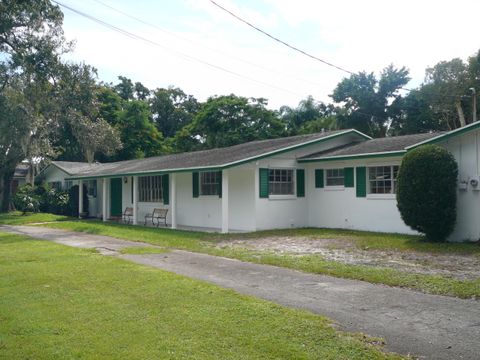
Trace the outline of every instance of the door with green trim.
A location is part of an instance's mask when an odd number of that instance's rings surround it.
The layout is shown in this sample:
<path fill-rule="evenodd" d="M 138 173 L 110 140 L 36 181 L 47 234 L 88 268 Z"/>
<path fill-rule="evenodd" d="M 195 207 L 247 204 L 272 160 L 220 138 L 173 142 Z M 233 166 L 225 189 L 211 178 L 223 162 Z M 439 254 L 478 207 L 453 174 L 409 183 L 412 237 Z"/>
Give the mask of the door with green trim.
<path fill-rule="evenodd" d="M 110 215 L 113 216 L 121 216 L 122 214 L 122 179 L 120 178 L 112 178 L 110 181 Z"/>

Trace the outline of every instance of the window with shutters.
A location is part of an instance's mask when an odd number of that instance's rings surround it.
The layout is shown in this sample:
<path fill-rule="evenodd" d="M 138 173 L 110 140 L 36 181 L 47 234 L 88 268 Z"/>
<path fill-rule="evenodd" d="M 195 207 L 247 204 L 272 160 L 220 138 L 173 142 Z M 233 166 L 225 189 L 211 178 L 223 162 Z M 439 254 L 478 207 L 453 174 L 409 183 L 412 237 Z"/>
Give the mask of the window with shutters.
<path fill-rule="evenodd" d="M 219 195 L 219 191 L 221 178 L 221 172 L 216 171 L 214 172 L 200 172 L 200 195 L 204 196 L 207 195 Z"/>
<path fill-rule="evenodd" d="M 327 187 L 332 186 L 344 186 L 344 169 L 342 168 L 336 168 L 332 169 L 327 169 L 325 170 L 326 176 L 326 185 Z"/>
<path fill-rule="evenodd" d="M 157 176 L 146 176 L 138 178 L 138 194 L 139 202 L 163 202 L 163 188 L 162 175 Z"/>
<path fill-rule="evenodd" d="M 269 169 L 269 195 L 294 195 L 294 174 L 293 170 L 289 169 Z"/>
<path fill-rule="evenodd" d="M 397 177 L 399 166 L 384 166 L 368 167 L 369 192 L 371 194 L 396 194 L 396 189 Z"/>

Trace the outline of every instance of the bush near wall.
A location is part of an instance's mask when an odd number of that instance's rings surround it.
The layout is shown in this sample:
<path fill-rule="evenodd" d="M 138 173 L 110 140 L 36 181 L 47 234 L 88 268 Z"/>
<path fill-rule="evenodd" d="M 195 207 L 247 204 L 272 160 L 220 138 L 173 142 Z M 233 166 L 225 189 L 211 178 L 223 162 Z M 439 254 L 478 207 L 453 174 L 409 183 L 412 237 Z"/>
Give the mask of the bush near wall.
<path fill-rule="evenodd" d="M 425 234 L 428 239 L 434 241 L 443 241 L 450 235 L 454 228 L 456 219 L 456 206 L 458 166 L 452 154 L 442 147 L 434 145 L 424 145 L 410 151 L 404 156 L 397 178 L 397 205 L 404 222 L 413 229 Z"/>
<path fill-rule="evenodd" d="M 40 211 L 40 203 L 41 201 L 39 196 L 35 192 L 34 188 L 30 184 L 26 184 L 19 187 L 14 195 L 12 199 L 14 205 L 16 209 L 24 214 L 28 212 L 36 212 Z"/>
<path fill-rule="evenodd" d="M 45 183 L 32 187 L 29 183 L 19 188 L 13 198 L 13 202 L 16 209 L 24 213 L 29 212 L 42 212 L 63 215 L 78 216 L 78 185 L 67 191 L 58 190 L 54 188 L 51 188 L 48 184 Z M 88 212 L 88 199 L 86 187 L 84 185 L 84 209 Z"/>

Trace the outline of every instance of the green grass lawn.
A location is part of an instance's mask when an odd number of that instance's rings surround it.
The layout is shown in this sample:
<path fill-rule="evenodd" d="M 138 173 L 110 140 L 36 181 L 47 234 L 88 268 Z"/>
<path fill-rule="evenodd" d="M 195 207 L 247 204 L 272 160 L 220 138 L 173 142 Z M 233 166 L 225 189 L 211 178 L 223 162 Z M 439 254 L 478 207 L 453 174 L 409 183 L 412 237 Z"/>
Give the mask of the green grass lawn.
<path fill-rule="evenodd" d="M 91 250 L 72 248 L 48 242 L 0 232 L 0 359 L 100 359 L 110 358 L 123 359 L 392 359 L 400 357 L 383 353 L 360 336 L 334 331 L 327 319 L 304 311 L 290 309 L 201 282 L 159 270 L 135 264 L 115 258 L 102 256 Z"/>
<path fill-rule="evenodd" d="M 45 222 L 72 220 L 72 218 L 67 216 L 59 215 L 44 213 L 29 213 L 23 214 L 20 212 L 12 212 L 8 213 L 0 213 L 0 225 L 18 225 L 34 223 Z"/>
<path fill-rule="evenodd" d="M 436 275 L 431 275 L 407 273 L 392 269 L 359 265 L 351 265 L 333 261 L 328 261 L 319 255 L 298 256 L 284 255 L 243 249 L 221 248 L 215 247 L 217 242 L 240 237 L 245 238 L 256 238 L 264 236 L 307 236 L 313 238 L 337 238 L 363 249 L 372 250 L 376 249 L 398 251 L 416 251 L 443 254 L 453 253 L 458 254 L 471 254 L 480 255 L 480 247 L 478 243 L 433 243 L 427 242 L 420 236 L 366 232 L 332 229 L 316 229 L 312 228 L 262 231 L 245 234 L 216 234 L 178 230 L 150 228 L 97 221 L 63 221 L 43 225 L 49 227 L 110 236 L 118 238 L 144 242 L 160 246 L 165 248 L 180 249 L 228 257 L 250 262 L 280 266 L 312 273 L 325 274 L 334 276 L 414 289 L 428 293 L 455 296 L 462 298 L 480 298 L 480 279 L 472 280 L 459 280 Z"/>
<path fill-rule="evenodd" d="M 416 274 L 403 272 L 397 270 L 359 265 L 352 265 L 326 260 L 321 255 L 297 256 L 283 255 L 244 249 L 223 248 L 213 247 L 217 242 L 225 239 L 238 237 L 238 234 L 224 235 L 166 229 L 160 229 L 110 223 L 106 224 L 98 221 L 81 221 L 69 222 L 62 222 L 45 224 L 49 227 L 111 236 L 122 239 L 145 242 L 167 248 L 180 249 L 228 257 L 250 262 L 280 266 L 312 273 L 325 274 L 334 276 L 414 289 L 428 293 L 455 296 L 462 298 L 480 298 L 480 279 L 464 281 L 435 275 Z M 414 250 L 425 251 L 432 246 L 436 250 L 432 252 L 445 253 L 451 252 L 458 253 L 468 252 L 478 254 L 478 244 L 447 244 L 425 243 L 421 237 L 393 234 L 388 234 L 322 229 L 298 229 L 289 230 L 264 231 L 240 235 L 244 237 L 275 236 L 287 236 L 292 235 L 326 237 L 345 237 L 346 241 L 360 242 L 363 246 L 367 243 L 372 247 L 393 249 L 395 241 L 398 241 L 398 251 Z"/>

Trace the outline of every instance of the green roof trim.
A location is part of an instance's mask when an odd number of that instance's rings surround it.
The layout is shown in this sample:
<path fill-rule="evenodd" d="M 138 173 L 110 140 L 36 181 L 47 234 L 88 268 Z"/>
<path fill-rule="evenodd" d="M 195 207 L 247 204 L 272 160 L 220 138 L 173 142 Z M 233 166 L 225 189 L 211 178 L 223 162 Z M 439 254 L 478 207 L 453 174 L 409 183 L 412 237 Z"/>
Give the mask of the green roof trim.
<path fill-rule="evenodd" d="M 82 180 L 106 178 L 116 178 L 126 176 L 143 176 L 160 175 L 170 173 L 192 172 L 203 171 L 219 171 L 242 165 L 250 162 L 259 160 L 284 153 L 327 141 L 339 137 L 351 134 L 354 134 L 365 139 L 371 139 L 371 137 L 354 129 L 349 129 L 344 131 L 299 144 L 272 151 L 267 153 L 221 165 L 185 168 L 176 168 L 160 170 L 156 170 L 134 173 L 130 172 L 107 175 L 92 175 L 82 176 L 76 175 L 66 179 L 67 180 Z"/>
<path fill-rule="evenodd" d="M 457 136 L 480 128 L 480 121 L 476 122 L 457 129 L 453 130 L 449 132 L 430 139 L 421 142 L 407 147 L 405 148 L 408 150 L 412 149 L 425 144 L 434 144 L 445 141 Z"/>
<path fill-rule="evenodd" d="M 375 158 L 388 157 L 403 156 L 408 150 L 399 150 L 397 151 L 384 152 L 374 153 L 359 154 L 351 155 L 343 155 L 339 156 L 323 157 L 311 159 L 299 159 L 298 162 L 301 163 L 307 163 L 335 161 L 354 160 L 358 159 Z"/>

